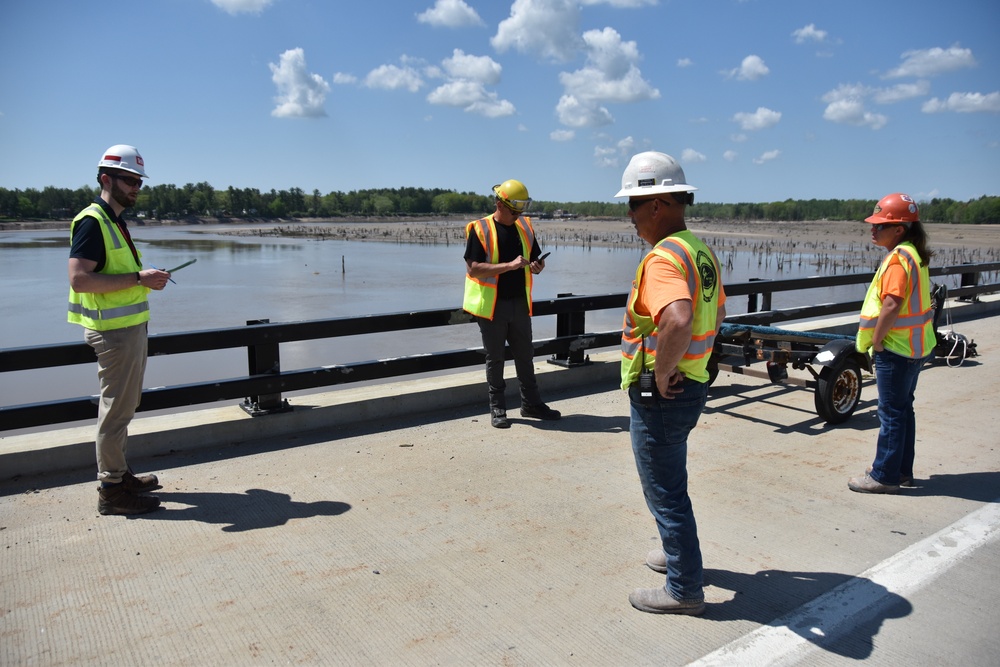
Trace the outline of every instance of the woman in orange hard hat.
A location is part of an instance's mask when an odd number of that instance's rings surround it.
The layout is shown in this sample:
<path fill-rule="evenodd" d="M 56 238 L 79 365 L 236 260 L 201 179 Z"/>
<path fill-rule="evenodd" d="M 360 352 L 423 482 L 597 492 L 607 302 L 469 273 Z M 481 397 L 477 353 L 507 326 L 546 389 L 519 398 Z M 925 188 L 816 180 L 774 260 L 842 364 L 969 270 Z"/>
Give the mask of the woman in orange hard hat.
<path fill-rule="evenodd" d="M 869 287 L 861 311 L 856 346 L 860 352 L 872 352 L 879 398 L 878 409 L 880 428 L 875 459 L 864 476 L 851 478 L 848 485 L 852 491 L 864 493 L 898 493 L 900 486 L 912 486 L 915 440 L 914 392 L 920 370 L 935 345 L 928 265 L 931 255 L 916 203 L 907 194 L 893 193 L 882 198 L 866 221 L 871 224 L 871 241 L 888 251 Z"/>

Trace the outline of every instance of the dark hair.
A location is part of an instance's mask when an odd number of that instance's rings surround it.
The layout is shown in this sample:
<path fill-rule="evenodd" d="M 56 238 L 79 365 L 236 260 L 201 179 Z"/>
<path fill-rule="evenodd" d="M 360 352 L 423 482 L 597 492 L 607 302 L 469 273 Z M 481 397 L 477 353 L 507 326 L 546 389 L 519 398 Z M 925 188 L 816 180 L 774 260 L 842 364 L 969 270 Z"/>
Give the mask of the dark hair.
<path fill-rule="evenodd" d="M 906 225 L 906 229 L 902 240 L 912 243 L 917 251 L 921 261 L 921 266 L 927 266 L 934 253 L 928 248 L 928 239 L 924 226 L 918 221 L 913 221 Z"/>

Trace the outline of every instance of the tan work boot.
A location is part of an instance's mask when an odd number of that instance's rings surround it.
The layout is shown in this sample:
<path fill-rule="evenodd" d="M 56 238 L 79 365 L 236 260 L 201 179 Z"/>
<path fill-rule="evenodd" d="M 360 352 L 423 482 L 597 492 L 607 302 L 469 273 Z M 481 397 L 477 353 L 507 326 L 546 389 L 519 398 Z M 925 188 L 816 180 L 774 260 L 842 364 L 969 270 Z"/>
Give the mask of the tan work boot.
<path fill-rule="evenodd" d="M 863 478 L 850 478 L 848 485 L 850 490 L 861 493 L 878 494 L 895 494 L 899 493 L 900 485 L 885 485 L 873 479 L 870 474 L 866 473 Z"/>
<path fill-rule="evenodd" d="M 675 599 L 666 591 L 665 587 L 647 589 L 643 588 L 637 589 L 629 596 L 629 600 L 633 607 L 643 612 L 665 614 L 700 615 L 704 612 L 705 606 L 704 600 L 694 601 L 680 601 Z"/>

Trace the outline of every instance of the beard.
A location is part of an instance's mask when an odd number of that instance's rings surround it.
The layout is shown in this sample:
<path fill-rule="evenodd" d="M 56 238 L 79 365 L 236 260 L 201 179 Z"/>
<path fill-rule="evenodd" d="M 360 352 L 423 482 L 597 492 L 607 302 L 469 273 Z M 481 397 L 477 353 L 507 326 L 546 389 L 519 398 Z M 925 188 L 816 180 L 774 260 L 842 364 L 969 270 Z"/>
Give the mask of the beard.
<path fill-rule="evenodd" d="M 131 191 L 126 191 L 119 187 L 117 180 L 112 179 L 112 184 L 111 195 L 115 202 L 127 209 L 135 204 L 137 196 L 137 192 L 133 190 Z"/>

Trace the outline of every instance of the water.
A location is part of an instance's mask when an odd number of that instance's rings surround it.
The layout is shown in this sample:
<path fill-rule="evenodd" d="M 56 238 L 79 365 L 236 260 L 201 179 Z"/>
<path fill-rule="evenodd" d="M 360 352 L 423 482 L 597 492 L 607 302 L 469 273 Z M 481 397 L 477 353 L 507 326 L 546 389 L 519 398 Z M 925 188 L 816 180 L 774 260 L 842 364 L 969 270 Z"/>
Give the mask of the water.
<path fill-rule="evenodd" d="M 137 227 L 132 231 L 146 266 L 172 267 L 194 258 L 198 262 L 176 273 L 164 291 L 151 293 L 151 334 L 244 326 L 248 320 L 265 319 L 284 322 L 443 308 L 461 307 L 464 275 L 463 245 L 434 245 L 226 235 L 223 227 L 180 226 L 176 227 Z M 68 231 L 0 231 L 0 270 L 3 280 L 0 303 L 7 316 L 0 331 L 0 348 L 83 341 L 81 327 L 66 323 Z M 481 343 L 477 326 L 466 325 L 281 345 L 281 368 L 289 370 L 419 353 L 478 347 Z M 588 248 L 550 244 L 546 270 L 535 279 L 534 298 L 552 298 L 560 294 L 602 294 L 626 292 L 646 248 Z M 12 405 L 94 394 L 98 389 L 94 365 L 80 365 L 0 375 L 0 405 Z M 149 359 L 145 386 L 164 386 L 242 376 L 246 373 L 246 350 L 240 348 Z M 743 282 L 753 278 L 799 278 L 817 273 L 807 261 L 766 276 L 749 256 L 731 262 L 733 268 L 722 271 L 724 283 Z M 864 285 L 775 296 L 775 308 L 862 298 Z M 621 327 L 622 310 L 616 309 L 586 314 L 588 331 L 614 330 Z M 535 338 L 555 337 L 555 316 L 535 319 Z M 734 298 L 727 308 L 732 315 L 746 310 L 746 298 Z"/>

